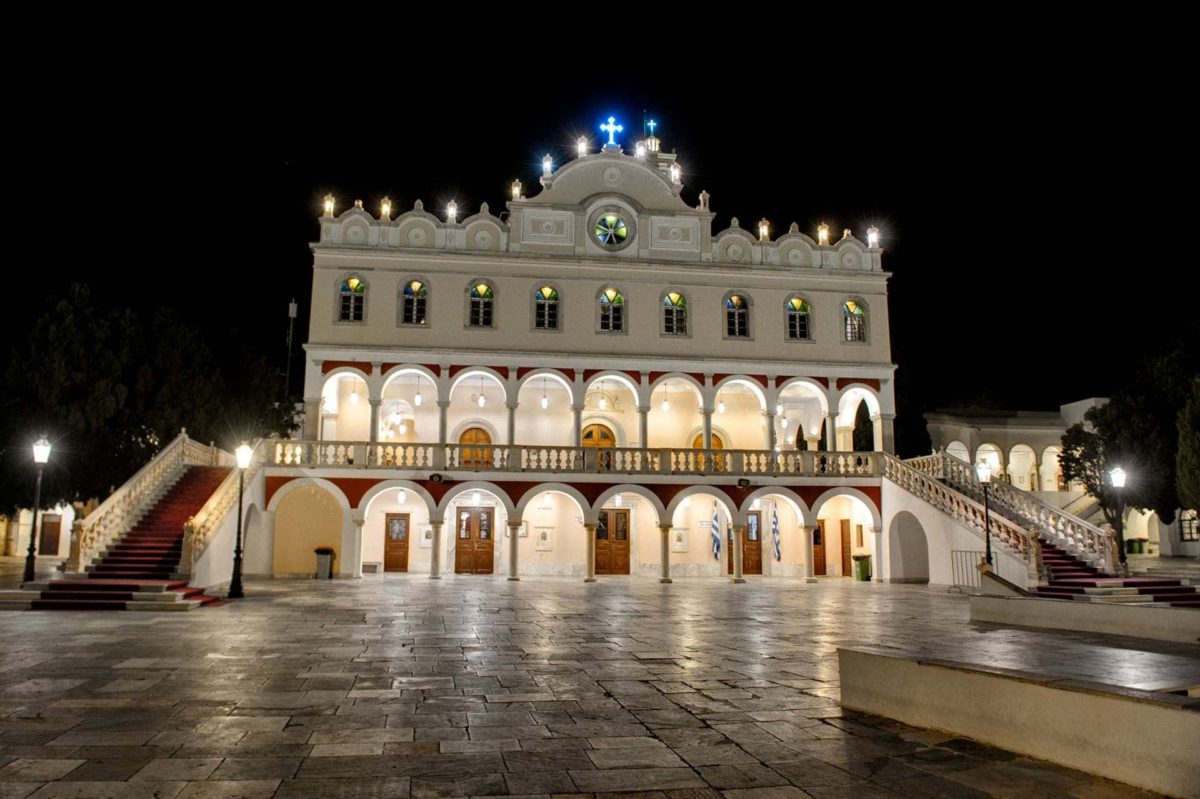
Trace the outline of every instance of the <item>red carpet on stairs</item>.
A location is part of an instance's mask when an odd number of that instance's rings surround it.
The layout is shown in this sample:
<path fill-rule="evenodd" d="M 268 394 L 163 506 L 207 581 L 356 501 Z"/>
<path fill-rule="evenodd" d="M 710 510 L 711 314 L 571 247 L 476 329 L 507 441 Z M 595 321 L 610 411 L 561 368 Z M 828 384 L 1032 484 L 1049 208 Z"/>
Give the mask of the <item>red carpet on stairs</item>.
<path fill-rule="evenodd" d="M 1046 598 L 1071 599 L 1102 595 L 1102 590 L 1089 593 L 1088 589 L 1136 589 L 1135 593 L 1145 599 L 1180 607 L 1200 607 L 1200 594 L 1195 586 L 1183 585 L 1180 580 L 1149 578 L 1119 578 L 1106 575 L 1058 547 L 1041 540 L 1042 559 L 1049 576 L 1048 584 L 1039 586 L 1034 595 Z M 1121 590 L 1120 595 L 1129 593 Z"/>
<path fill-rule="evenodd" d="M 187 469 L 179 480 L 145 515 L 135 526 L 90 567 L 87 580 L 53 580 L 32 605 L 32 609 L 121 610 L 139 593 L 144 599 L 152 594 L 175 593 L 181 599 L 208 604 L 218 601 L 216 597 L 204 595 L 201 589 L 188 587 L 185 580 L 174 579 L 182 555 L 184 523 L 200 509 L 230 472 L 230 467 L 191 466 Z"/>

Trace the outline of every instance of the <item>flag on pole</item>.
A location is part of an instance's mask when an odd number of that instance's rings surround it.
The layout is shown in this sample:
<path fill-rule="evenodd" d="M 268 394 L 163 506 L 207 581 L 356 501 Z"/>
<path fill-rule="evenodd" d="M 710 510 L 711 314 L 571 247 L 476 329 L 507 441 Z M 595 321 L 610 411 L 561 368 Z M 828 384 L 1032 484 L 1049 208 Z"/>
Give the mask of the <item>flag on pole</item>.
<path fill-rule="evenodd" d="M 719 521 L 717 511 L 717 504 L 714 502 L 711 530 L 713 555 L 715 560 L 719 560 L 720 556 L 721 540 L 719 530 Z"/>
<path fill-rule="evenodd" d="M 772 528 L 774 551 L 776 562 L 781 561 L 781 545 L 778 516 L 777 511 L 777 505 L 772 501 Z"/>

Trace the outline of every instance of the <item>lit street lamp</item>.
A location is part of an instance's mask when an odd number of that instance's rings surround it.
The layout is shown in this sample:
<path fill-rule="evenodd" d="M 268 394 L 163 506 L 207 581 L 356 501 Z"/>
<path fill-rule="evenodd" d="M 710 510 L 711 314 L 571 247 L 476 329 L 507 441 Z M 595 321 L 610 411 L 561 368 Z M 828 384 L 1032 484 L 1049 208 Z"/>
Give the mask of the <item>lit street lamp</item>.
<path fill-rule="evenodd" d="M 244 442 L 236 451 L 236 457 L 239 473 L 238 490 L 236 539 L 232 577 L 227 597 L 231 599 L 244 598 L 242 581 L 243 527 L 242 512 L 245 470 L 249 467 L 254 450 Z"/>
<path fill-rule="evenodd" d="M 1115 528 L 1118 557 L 1122 573 L 1126 571 L 1127 560 L 1123 536 L 1124 515 L 1125 503 L 1123 490 L 1126 483 L 1127 474 L 1124 469 L 1118 466 L 1110 470 L 1109 475 L 1110 481 L 1117 499 L 1117 512 Z"/>
<path fill-rule="evenodd" d="M 44 467 L 48 461 L 51 450 L 51 445 L 44 435 L 33 444 L 33 454 L 34 460 L 37 465 L 37 473 L 30 540 L 23 578 L 23 582 L 32 582 L 35 578 L 35 565 L 36 561 L 35 548 L 37 542 L 41 486 Z"/>
<path fill-rule="evenodd" d="M 991 467 L 985 460 L 976 465 L 976 470 L 978 478 L 983 487 L 984 499 L 985 521 L 985 556 L 986 562 L 990 567 L 993 563 L 993 559 L 990 542 L 990 513 L 988 488 L 991 478 Z"/>

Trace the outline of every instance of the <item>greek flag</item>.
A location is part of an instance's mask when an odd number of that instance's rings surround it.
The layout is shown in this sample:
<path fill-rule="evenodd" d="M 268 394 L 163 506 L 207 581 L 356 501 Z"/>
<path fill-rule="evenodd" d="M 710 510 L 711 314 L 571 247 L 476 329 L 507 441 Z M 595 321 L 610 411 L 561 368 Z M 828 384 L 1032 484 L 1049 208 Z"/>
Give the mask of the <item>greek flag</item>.
<path fill-rule="evenodd" d="M 781 545 L 777 507 L 773 501 L 772 506 L 772 528 L 774 551 L 776 562 L 781 561 Z"/>
<path fill-rule="evenodd" d="M 721 540 L 719 530 L 719 523 L 716 503 L 714 502 L 713 514 L 711 527 L 712 547 L 713 555 L 714 559 L 719 561 L 721 545 Z"/>

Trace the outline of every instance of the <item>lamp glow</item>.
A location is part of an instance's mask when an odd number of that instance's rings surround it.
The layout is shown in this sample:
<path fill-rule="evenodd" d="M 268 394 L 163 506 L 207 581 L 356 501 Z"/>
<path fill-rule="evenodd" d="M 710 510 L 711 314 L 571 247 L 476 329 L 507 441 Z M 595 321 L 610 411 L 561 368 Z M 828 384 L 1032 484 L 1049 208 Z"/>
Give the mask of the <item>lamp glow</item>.
<path fill-rule="evenodd" d="M 661 408 L 663 412 L 669 412 L 670 406 L 668 399 L 664 398 L 661 404 Z"/>
<path fill-rule="evenodd" d="M 477 401 L 478 407 L 482 408 L 485 407 L 486 399 L 484 395 L 480 394 Z"/>
<path fill-rule="evenodd" d="M 546 154 L 542 160 L 543 170 L 543 175 L 549 177 L 552 173 L 553 162 L 550 155 Z"/>
<path fill-rule="evenodd" d="M 621 507 L 623 503 L 622 495 L 618 494 L 614 498 L 614 503 L 617 507 Z"/>
<path fill-rule="evenodd" d="M 51 453 L 52 445 L 45 436 L 41 436 L 33 445 L 33 455 L 35 463 L 42 465 L 47 463 Z"/>
<path fill-rule="evenodd" d="M 399 434 L 403 435 L 407 434 L 407 421 L 402 419 L 398 426 L 398 430 Z"/>
<path fill-rule="evenodd" d="M 868 246 L 871 248 L 878 248 L 880 241 L 880 234 L 877 227 L 871 226 L 867 232 Z"/>
<path fill-rule="evenodd" d="M 381 221 L 390 221 L 390 216 L 392 204 L 389 198 L 385 197 L 381 203 Z"/>
<path fill-rule="evenodd" d="M 543 395 L 540 402 L 541 408 L 542 410 L 546 410 L 549 406 L 549 401 L 547 396 Z"/>
<path fill-rule="evenodd" d="M 783 413 L 783 407 L 781 403 L 777 405 L 775 410 L 777 416 L 781 416 Z"/>
<path fill-rule="evenodd" d="M 353 389 L 351 399 L 351 403 L 356 405 L 359 401 L 359 398 L 357 390 L 357 385 L 355 385 Z"/>
<path fill-rule="evenodd" d="M 817 231 L 818 233 L 818 244 L 822 246 L 827 246 L 829 242 L 829 225 L 823 222 L 818 227 Z"/>
<path fill-rule="evenodd" d="M 991 465 L 986 461 L 978 463 L 975 467 L 978 479 L 982 483 L 990 483 L 992 475 L 992 470 Z"/>
<path fill-rule="evenodd" d="M 770 223 L 765 218 L 759 221 L 759 237 L 760 241 L 769 241 L 769 235 Z"/>
<path fill-rule="evenodd" d="M 588 155 L 589 143 L 587 138 L 581 136 L 577 141 L 577 151 L 579 158 Z"/>
<path fill-rule="evenodd" d="M 475 491 L 472 495 L 472 504 L 478 506 L 481 501 L 481 496 L 479 492 Z"/>
<path fill-rule="evenodd" d="M 646 147 L 644 143 L 638 142 L 635 147 L 635 154 L 636 158 L 640 159 L 644 159 L 646 156 Z"/>
<path fill-rule="evenodd" d="M 1126 485 L 1127 473 L 1122 467 L 1116 467 L 1109 471 L 1110 482 L 1114 488 L 1122 488 Z"/>
<path fill-rule="evenodd" d="M 723 400 L 719 400 L 717 406 L 717 410 L 719 414 L 725 414 L 726 406 Z"/>
<path fill-rule="evenodd" d="M 785 429 L 789 426 L 789 420 L 785 417 L 784 416 L 781 420 L 781 427 Z"/>
<path fill-rule="evenodd" d="M 681 183 L 681 167 L 676 163 L 671 165 L 670 170 L 670 175 L 672 183 L 677 184 Z"/>
<path fill-rule="evenodd" d="M 397 504 L 402 505 L 406 503 L 407 497 L 407 492 L 403 489 L 398 489 L 397 494 Z"/>
<path fill-rule="evenodd" d="M 354 201 L 354 205 L 356 209 L 362 209 L 363 207 L 363 202 L 361 199 L 357 199 Z"/>
<path fill-rule="evenodd" d="M 452 223 L 456 222 L 458 210 L 456 202 L 452 201 L 447 205 L 447 211 L 448 221 Z"/>
<path fill-rule="evenodd" d="M 335 201 L 333 195 L 327 194 L 324 198 L 324 215 L 327 217 L 334 217 Z"/>
<path fill-rule="evenodd" d="M 521 198 L 522 185 L 521 180 L 517 179 L 512 182 L 512 200 L 520 200 Z"/>
<path fill-rule="evenodd" d="M 416 393 L 414 399 L 414 404 L 416 407 L 420 407 L 422 403 L 422 397 L 420 389 L 420 375 L 417 378 L 417 388 Z"/>
<path fill-rule="evenodd" d="M 249 467 L 253 454 L 253 449 L 247 443 L 243 442 L 236 450 L 236 459 L 238 468 L 243 470 Z"/>
<path fill-rule="evenodd" d="M 605 410 L 607 407 L 607 402 L 606 398 L 602 395 L 599 400 L 598 405 L 601 410 Z"/>

